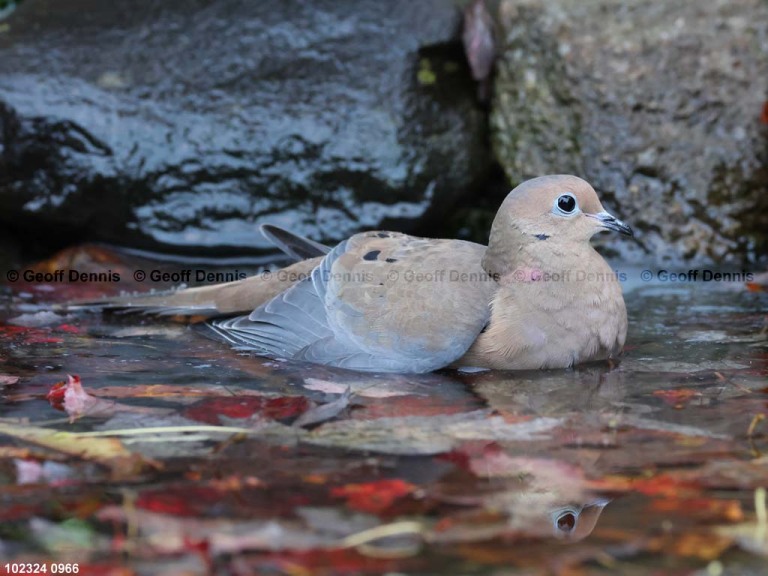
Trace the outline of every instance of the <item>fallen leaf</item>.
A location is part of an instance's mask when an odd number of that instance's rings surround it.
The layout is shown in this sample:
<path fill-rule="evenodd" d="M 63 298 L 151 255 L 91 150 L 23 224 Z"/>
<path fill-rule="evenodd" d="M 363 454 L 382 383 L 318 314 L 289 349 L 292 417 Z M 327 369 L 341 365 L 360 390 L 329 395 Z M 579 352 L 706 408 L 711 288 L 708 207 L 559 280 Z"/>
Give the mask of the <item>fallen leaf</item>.
<path fill-rule="evenodd" d="M 43 483 L 53 485 L 61 485 L 65 484 L 72 479 L 73 473 L 72 468 L 64 464 L 52 461 L 47 461 L 41 462 L 36 460 L 22 459 L 16 459 L 14 462 L 16 466 L 16 481 L 19 485 Z"/>
<path fill-rule="evenodd" d="M 398 479 L 386 479 L 372 482 L 359 484 L 351 484 L 331 489 L 331 496 L 346 499 L 347 505 L 356 511 L 378 514 L 390 507 L 395 501 L 413 492 L 418 487 L 405 481 Z"/>
<path fill-rule="evenodd" d="M 671 472 L 646 478 L 645 477 L 635 478 L 609 475 L 599 479 L 592 480 L 587 483 L 589 489 L 595 491 L 636 492 L 653 497 L 677 499 L 698 497 L 702 491 L 701 485 L 693 479 L 675 477 Z"/>
<path fill-rule="evenodd" d="M 305 528 L 300 522 L 273 520 L 240 521 L 224 519 L 178 518 L 171 515 L 136 509 L 128 510 L 119 506 L 108 506 L 97 512 L 97 518 L 103 521 L 133 523 L 138 532 L 137 540 L 132 546 L 139 544 L 144 548 L 158 553 L 173 554 L 187 552 L 190 542 L 206 541 L 214 558 L 222 554 L 231 554 L 247 550 L 290 550 L 297 551 L 337 547 L 339 542 L 335 534 L 328 535 Z"/>
<path fill-rule="evenodd" d="M 133 476 L 149 463 L 139 456 L 128 451 L 119 440 L 112 438 L 101 438 L 85 437 L 72 433 L 53 430 L 27 425 L 0 422 L 0 433 L 40 446 L 75 457 L 99 463 L 109 468 L 112 472 L 113 476 L 118 478 Z"/>
<path fill-rule="evenodd" d="M 352 575 L 359 574 L 398 574 L 403 572 L 401 565 L 397 560 L 384 558 L 373 558 L 365 555 L 353 549 L 321 549 L 301 551 L 289 551 L 275 552 L 239 559 L 237 563 L 239 573 L 248 574 L 267 574 L 276 572 L 292 576 L 312 576 L 318 574 Z"/>
<path fill-rule="evenodd" d="M 729 536 L 712 532 L 687 532 L 679 534 L 660 536 L 650 539 L 647 545 L 648 550 L 654 552 L 661 552 L 668 555 L 695 558 L 705 561 L 711 561 L 720 557 L 733 543 L 733 539 Z"/>
<path fill-rule="evenodd" d="M 315 378 L 304 378 L 304 387 L 307 389 L 326 393 L 343 394 L 347 389 L 356 395 L 361 397 L 380 398 L 387 398 L 413 394 L 418 387 L 411 383 L 406 382 L 402 382 L 396 379 L 393 381 L 369 381 L 365 380 L 361 381 L 339 382 L 332 381 Z"/>
<path fill-rule="evenodd" d="M 743 549 L 763 556 L 768 557 L 768 506 L 767 502 L 768 498 L 766 488 L 761 486 L 754 491 L 755 522 L 744 523 L 734 526 L 728 526 L 719 528 L 718 533 L 727 537 L 733 538 L 739 545 Z"/>
<path fill-rule="evenodd" d="M 727 435 L 712 432 L 703 428 L 660 421 L 629 414 L 624 414 L 616 418 L 616 423 L 620 426 L 627 426 L 649 430 L 654 430 L 687 436 L 698 436 L 716 439 L 721 439 L 725 440 L 730 439 Z"/>
<path fill-rule="evenodd" d="M 273 420 L 282 420 L 296 417 L 310 408 L 310 402 L 305 396 L 289 396 L 273 398 L 261 397 L 229 397 L 220 397 L 203 400 L 187 408 L 183 413 L 186 418 L 215 425 L 222 424 L 221 417 L 236 419 L 242 419 L 258 417 Z"/>
<path fill-rule="evenodd" d="M 692 518 L 705 522 L 741 522 L 745 517 L 739 501 L 735 500 L 722 500 L 710 498 L 678 498 L 666 497 L 659 499 L 653 499 L 650 504 L 651 509 L 669 514 L 675 513 L 685 517 Z"/>
<path fill-rule="evenodd" d="M 653 392 L 653 396 L 660 398 L 667 404 L 676 408 L 683 408 L 690 399 L 694 398 L 701 397 L 701 392 L 692 389 L 684 388 L 678 388 L 680 389 L 664 390 L 658 390 Z"/>
<path fill-rule="evenodd" d="M 339 398 L 328 403 L 313 407 L 302 414 L 292 423 L 293 427 L 307 427 L 327 421 L 335 418 L 348 407 L 350 403 L 351 393 L 348 387 Z"/>
<path fill-rule="evenodd" d="M 32 518 L 29 523 L 32 534 L 38 543 L 51 553 L 61 555 L 85 553 L 106 548 L 107 540 L 105 536 L 99 534 L 88 522 L 75 518 L 71 518 L 59 523 L 40 518 Z"/>
<path fill-rule="evenodd" d="M 135 507 L 157 513 L 170 514 L 177 517 L 192 517 L 201 515 L 214 508 L 218 509 L 220 514 L 226 509 L 222 504 L 226 492 L 210 486 L 176 486 L 172 485 L 162 489 L 142 491 L 135 502 Z"/>
<path fill-rule="evenodd" d="M 127 412 L 145 414 L 168 414 L 173 410 L 151 407 L 145 407 L 121 404 L 114 401 L 97 398 L 89 394 L 83 387 L 79 376 L 67 375 L 67 381 L 62 381 L 54 384 L 46 396 L 52 407 L 66 412 L 69 416 L 71 423 L 84 416 L 97 417 L 109 417 L 117 413 L 123 413 Z"/>
<path fill-rule="evenodd" d="M 458 399 L 451 397 L 412 395 L 401 395 L 396 397 L 389 398 L 385 401 L 369 401 L 365 403 L 365 409 L 357 411 L 352 414 L 352 418 L 367 420 L 380 418 L 403 417 L 408 416 L 427 417 L 440 415 L 457 414 L 470 412 L 479 408 L 476 398 L 469 397 Z"/>
<path fill-rule="evenodd" d="M 93 396 L 116 398 L 138 398 L 142 397 L 159 398 L 191 399 L 196 402 L 200 397 L 215 397 L 219 396 L 230 397 L 254 396 L 261 397 L 270 397 L 262 392 L 245 388 L 205 384 L 185 385 L 156 384 L 152 385 L 112 386 L 104 386 L 89 390 Z"/>
<path fill-rule="evenodd" d="M 0 374 L 0 386 L 9 386 L 18 383 L 19 377 L 10 375 Z"/>
<path fill-rule="evenodd" d="M 317 445 L 342 447 L 350 449 L 367 450 L 391 454 L 418 455 L 438 454 L 448 452 L 455 446 L 469 440 L 523 441 L 546 438 L 546 434 L 563 423 L 562 419 L 542 417 L 516 423 L 507 423 L 503 417 L 493 415 L 487 410 L 478 410 L 467 413 L 423 417 L 381 418 L 369 421 L 359 420 L 345 420 L 330 422 L 315 429 L 305 436 L 302 441 Z"/>

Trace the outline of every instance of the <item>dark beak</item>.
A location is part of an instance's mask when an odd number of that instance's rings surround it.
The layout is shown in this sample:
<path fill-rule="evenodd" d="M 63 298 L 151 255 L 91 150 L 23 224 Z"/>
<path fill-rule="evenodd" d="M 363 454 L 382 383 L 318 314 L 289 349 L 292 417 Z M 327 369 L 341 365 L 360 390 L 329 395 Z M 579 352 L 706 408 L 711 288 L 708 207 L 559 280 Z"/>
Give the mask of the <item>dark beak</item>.
<path fill-rule="evenodd" d="M 587 216 L 594 218 L 599 221 L 602 227 L 607 230 L 615 231 L 627 236 L 634 237 L 634 233 L 630 226 L 619 220 L 612 215 L 606 212 L 601 212 L 596 214 L 587 214 Z"/>

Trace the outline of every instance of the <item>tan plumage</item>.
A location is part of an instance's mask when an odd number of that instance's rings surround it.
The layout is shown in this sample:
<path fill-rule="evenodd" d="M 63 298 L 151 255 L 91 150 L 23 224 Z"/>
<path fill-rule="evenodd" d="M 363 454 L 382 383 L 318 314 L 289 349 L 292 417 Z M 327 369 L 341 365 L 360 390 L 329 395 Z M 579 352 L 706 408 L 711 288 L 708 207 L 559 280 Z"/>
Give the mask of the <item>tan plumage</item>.
<path fill-rule="evenodd" d="M 521 184 L 507 196 L 494 221 L 488 247 L 458 240 L 425 239 L 392 232 L 358 233 L 326 254 L 297 263 L 268 279 L 259 276 L 228 284 L 188 289 L 174 294 L 113 302 L 117 306 L 140 307 L 155 312 L 225 315 L 244 312 L 249 315 L 214 321 L 211 325 L 231 344 L 260 353 L 362 370 L 410 372 L 424 372 L 451 365 L 512 369 L 562 368 L 583 362 L 617 356 L 625 341 L 627 326 L 626 311 L 619 283 L 613 271 L 588 242 L 597 231 L 613 230 L 632 235 L 629 227 L 605 212 L 591 186 L 575 176 L 545 176 Z M 311 255 L 325 248 L 273 227 L 268 235 L 289 254 Z M 312 277 L 299 282 L 295 279 L 310 272 Z"/>
<path fill-rule="evenodd" d="M 627 327 L 626 310 L 620 285 L 615 273 L 589 243 L 591 236 L 600 229 L 600 221 L 587 215 L 605 213 L 593 189 L 583 180 L 570 176 L 556 176 L 526 182 L 510 194 L 501 206 L 493 225 L 489 247 L 483 259 L 484 268 L 499 274 L 499 286 L 493 297 L 491 321 L 488 329 L 480 335 L 460 363 L 507 369 L 555 368 L 616 356 L 624 345 Z M 560 219 L 550 217 L 551 203 L 566 189 L 574 194 L 583 215 Z"/>

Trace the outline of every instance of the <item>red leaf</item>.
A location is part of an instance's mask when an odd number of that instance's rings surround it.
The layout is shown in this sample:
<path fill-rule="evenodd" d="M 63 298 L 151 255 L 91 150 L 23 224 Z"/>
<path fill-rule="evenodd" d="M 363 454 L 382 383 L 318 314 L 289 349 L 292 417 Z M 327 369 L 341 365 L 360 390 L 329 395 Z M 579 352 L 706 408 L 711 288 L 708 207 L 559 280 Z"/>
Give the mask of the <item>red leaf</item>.
<path fill-rule="evenodd" d="M 79 334 L 81 330 L 77 327 L 69 324 L 62 324 L 57 327 L 58 331 L 70 333 L 75 334 Z"/>
<path fill-rule="evenodd" d="M 21 326 L 2 325 L 0 328 L 0 338 L 12 340 L 22 345 L 36 344 L 57 343 L 63 342 L 62 338 L 51 336 L 50 329 L 33 328 Z"/>
<path fill-rule="evenodd" d="M 763 105 L 762 111 L 760 119 L 763 124 L 768 124 L 768 101 L 765 101 Z"/>
<path fill-rule="evenodd" d="M 399 479 L 385 479 L 373 482 L 357 484 L 350 484 L 332 489 L 331 496 L 339 498 L 345 498 L 349 507 L 358 511 L 378 514 L 390 507 L 395 501 L 413 492 L 417 486 Z"/>
<path fill-rule="evenodd" d="M 79 386 L 80 380 L 79 376 L 67 375 L 68 381 L 60 381 L 54 384 L 46 395 L 46 398 L 54 409 L 64 411 L 64 401 L 68 385 L 75 383 Z"/>
<path fill-rule="evenodd" d="M 221 425 L 220 416 L 231 418 L 243 419 L 258 416 L 275 420 L 280 420 L 295 417 L 307 410 L 310 406 L 309 400 L 302 396 L 273 398 L 257 397 L 247 396 L 249 397 L 223 397 L 206 399 L 197 403 L 185 410 L 184 415 L 188 418 L 214 425 Z"/>
<path fill-rule="evenodd" d="M 91 394 L 83 388 L 79 376 L 68 375 L 66 382 L 62 381 L 53 385 L 46 396 L 52 407 L 66 412 L 70 417 L 70 422 L 85 415 L 92 416 L 107 417 L 119 412 L 128 412 L 148 414 L 166 414 L 170 410 L 158 408 L 135 406 L 120 404 L 114 401 L 99 398 Z"/>
<path fill-rule="evenodd" d="M 146 491 L 140 494 L 136 501 L 136 507 L 158 513 L 169 514 L 177 516 L 195 516 L 207 509 L 211 509 L 219 506 L 225 493 L 217 489 L 206 487 L 182 487 L 176 486 L 166 490 Z"/>

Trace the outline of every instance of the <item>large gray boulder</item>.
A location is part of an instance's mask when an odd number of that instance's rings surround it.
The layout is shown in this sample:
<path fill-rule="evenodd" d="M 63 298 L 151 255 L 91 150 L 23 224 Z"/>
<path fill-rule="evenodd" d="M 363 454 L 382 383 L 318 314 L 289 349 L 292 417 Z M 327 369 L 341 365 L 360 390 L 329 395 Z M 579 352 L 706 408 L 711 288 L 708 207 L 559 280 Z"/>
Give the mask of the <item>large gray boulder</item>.
<path fill-rule="evenodd" d="M 475 90 L 460 49 L 460 12 L 451 0 L 288 0 L 253 2 L 246 0 L 25 0 L 3 25 L 9 28 L 0 34 L 0 222 L 21 234 L 59 234 L 76 240 L 95 239 L 173 251 L 245 251 L 265 246 L 256 228 L 262 221 L 291 226 L 303 234 L 329 242 L 370 226 L 414 230 L 442 217 L 458 197 L 482 183 L 489 161 L 484 113 L 475 105 Z"/>
<path fill-rule="evenodd" d="M 492 121 L 494 149 L 508 176 L 513 181 L 548 172 L 574 172 L 593 182 L 607 205 L 638 229 L 638 245 L 633 256 L 646 258 L 647 252 L 662 259 L 734 262 L 755 260 L 766 254 L 768 245 L 768 148 L 765 125 L 760 119 L 768 85 L 768 3 L 762 0 L 685 0 L 659 3 L 640 0 L 554 0 L 550 1 L 502 0 L 499 7 L 502 53 L 499 60 Z"/>

